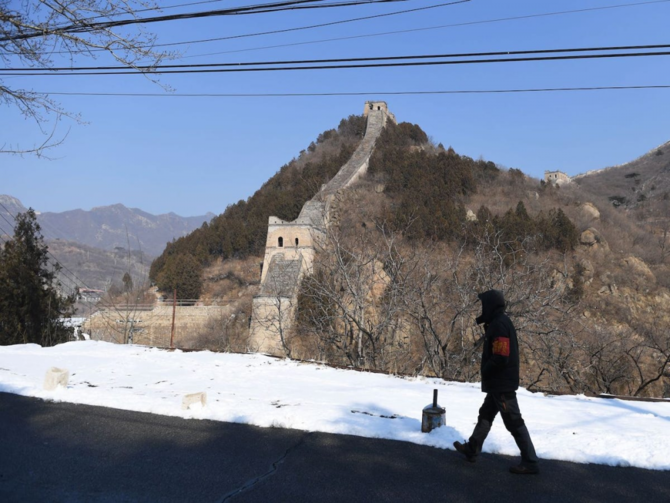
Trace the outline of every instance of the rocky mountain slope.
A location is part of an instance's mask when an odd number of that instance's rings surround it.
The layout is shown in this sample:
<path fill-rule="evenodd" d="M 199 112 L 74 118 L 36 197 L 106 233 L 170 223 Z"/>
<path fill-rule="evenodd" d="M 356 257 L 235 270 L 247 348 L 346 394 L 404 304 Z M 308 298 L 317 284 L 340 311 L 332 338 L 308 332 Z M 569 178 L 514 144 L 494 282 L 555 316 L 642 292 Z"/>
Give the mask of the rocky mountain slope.
<path fill-rule="evenodd" d="M 129 272 L 136 282 L 140 283 L 146 281 L 151 258 L 145 255 L 140 251 L 134 250 L 129 254 L 127 250 L 120 248 L 110 251 L 84 245 L 75 242 L 59 240 L 48 241 L 49 250 L 53 257 L 62 265 L 64 269 L 60 279 L 66 293 L 75 288 L 86 287 L 97 290 L 106 290 L 113 284 L 120 285 L 125 272 Z M 76 278 L 72 278 L 73 272 Z M 80 282 L 74 282 L 77 278 Z"/>
<path fill-rule="evenodd" d="M 89 211 L 78 209 L 62 212 L 42 212 L 38 214 L 38 221 L 42 227 L 43 234 L 47 240 L 60 239 L 106 250 L 113 250 L 118 247 L 142 251 L 148 255 L 155 256 L 161 253 L 167 242 L 188 234 L 215 216 L 211 213 L 200 216 L 182 217 L 172 213 L 153 215 L 136 208 L 128 208 L 121 204 L 116 205 L 96 207 Z M 7 216 L 7 210 L 13 215 L 27 210 L 18 199 L 7 195 L 0 195 L 0 201 L 7 209 L 0 207 L 0 212 L 12 223 L 12 218 Z"/>
<path fill-rule="evenodd" d="M 668 200 L 670 192 L 670 141 L 653 149 L 640 157 L 630 162 L 616 166 L 593 171 L 572 178 L 579 186 L 588 191 L 608 198 L 615 207 L 638 208 L 645 206 L 656 206 L 659 201 Z"/>
<path fill-rule="evenodd" d="M 193 217 L 181 217 L 173 213 L 153 215 L 136 208 L 128 208 L 121 204 L 97 207 L 89 211 L 78 209 L 59 213 L 51 212 L 38 213 L 38 220 L 53 256 L 84 284 L 76 285 L 103 290 L 113 282 L 119 282 L 125 271 L 130 271 L 138 280 L 145 281 L 152 258 L 161 253 L 168 242 L 188 234 L 210 220 L 214 216 L 211 212 L 206 215 Z M 28 209 L 18 199 L 8 195 L 0 195 L 0 234 L 11 234 L 15 215 Z M 67 290 L 75 286 L 64 276 L 62 280 Z"/>

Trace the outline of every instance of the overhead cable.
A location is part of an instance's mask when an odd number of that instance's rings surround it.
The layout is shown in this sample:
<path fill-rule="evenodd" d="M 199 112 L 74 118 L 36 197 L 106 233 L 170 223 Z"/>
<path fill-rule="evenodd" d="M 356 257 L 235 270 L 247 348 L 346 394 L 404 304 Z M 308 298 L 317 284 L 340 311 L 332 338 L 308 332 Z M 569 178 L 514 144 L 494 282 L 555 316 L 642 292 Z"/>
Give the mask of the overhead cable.
<path fill-rule="evenodd" d="M 654 0 L 644 2 L 623 4 L 553 12 L 484 20 L 474 21 L 400 30 L 322 39 L 307 41 L 248 48 L 184 56 L 179 59 L 185 59 L 223 54 L 227 54 L 306 45 L 347 40 L 402 34 L 442 29 L 522 20 L 595 11 L 642 6 L 670 2 L 670 0 Z M 307 26 L 284 30 L 280 30 L 206 39 L 195 40 L 165 44 L 157 44 L 156 47 L 160 47 L 195 44 L 274 34 L 283 33 L 287 31 L 295 31 L 313 28 L 315 26 Z"/>
<path fill-rule="evenodd" d="M 154 44 L 150 46 L 139 46 L 139 48 L 151 48 L 166 47 L 199 43 L 203 43 L 241 38 L 252 37 L 284 33 L 303 30 L 320 28 L 325 27 L 354 22 L 374 19 L 428 10 L 460 4 L 469 2 L 471 0 L 460 0 L 454 1 L 387 13 L 366 16 L 335 21 L 305 26 L 247 34 L 198 40 L 159 44 Z M 89 51 L 49 51 L 48 54 L 71 54 L 81 52 L 108 52 L 108 49 L 92 49 Z M 665 2 L 670 0 L 661 0 Z"/>
<path fill-rule="evenodd" d="M 268 4 L 198 12 L 174 14 L 153 17 L 106 21 L 93 23 L 78 23 L 52 29 L 36 30 L 30 33 L 24 33 L 0 38 L 0 42 L 21 40 L 67 33 L 83 33 L 136 24 L 147 24 L 161 22 L 222 16 L 256 14 L 308 8 L 329 8 L 397 2 L 407 0 L 354 0 L 343 2 L 309 6 L 300 4 L 309 4 L 325 0 L 285 0 L 287 1 Z M 471 0 L 462 0 L 458 3 L 468 2 Z"/>
<path fill-rule="evenodd" d="M 39 94 L 63 96 L 104 97 L 194 98 L 264 98 L 287 97 L 325 97 L 348 96 L 391 96 L 469 94 L 501 94 L 524 93 L 561 92 L 596 91 L 627 90 L 658 89 L 670 89 L 670 84 L 666 85 L 644 85 L 608 86 L 540 88 L 512 89 L 450 90 L 404 91 L 377 91 L 355 92 L 283 93 L 163 93 L 120 93 L 98 92 L 61 92 L 39 91 Z"/>
<path fill-rule="evenodd" d="M 208 63 L 192 64 L 174 64 L 147 66 L 139 66 L 133 67 L 139 71 L 144 70 L 151 72 L 162 69 L 221 67 L 259 66 L 332 63 L 407 60 L 457 58 L 472 57 L 511 56 L 517 55 L 571 53 L 582 52 L 603 52 L 660 49 L 670 49 L 670 44 L 656 44 L 650 45 L 616 46 L 549 49 L 541 49 L 506 51 L 458 53 L 419 55 L 366 57 L 352 58 L 341 58 L 302 60 L 290 60 L 243 62 Z M 126 66 L 118 65 L 114 66 L 68 67 L 12 68 L 6 68 L 1 71 L 31 72 L 47 70 L 51 72 L 66 71 L 119 70 L 127 69 Z"/>
<path fill-rule="evenodd" d="M 576 55 L 576 54 L 560 56 L 534 56 L 515 58 L 499 58 L 433 61 L 417 61 L 351 64 L 334 64 L 306 66 L 280 66 L 242 67 L 244 63 L 231 64 L 237 68 L 206 68 L 192 67 L 186 69 L 155 70 L 143 72 L 135 70 L 63 72 L 1 72 L 0 76 L 75 76 L 150 74 L 193 74 L 288 71 L 379 68 L 430 66 L 505 63 L 579 60 L 647 57 L 669 56 L 670 52 L 663 51 L 661 52 L 646 52 Z M 213 67 L 217 65 L 206 65 L 204 66 Z"/>

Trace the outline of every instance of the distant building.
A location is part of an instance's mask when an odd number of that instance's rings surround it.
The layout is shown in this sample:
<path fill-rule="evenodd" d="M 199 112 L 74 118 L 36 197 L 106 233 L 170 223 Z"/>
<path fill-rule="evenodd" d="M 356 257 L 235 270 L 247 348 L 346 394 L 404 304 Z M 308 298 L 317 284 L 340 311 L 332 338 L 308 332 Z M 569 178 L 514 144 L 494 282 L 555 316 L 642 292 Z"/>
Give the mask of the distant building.
<path fill-rule="evenodd" d="M 80 299 L 85 301 L 96 302 L 100 300 L 104 295 L 105 291 L 86 288 L 79 288 L 79 293 Z"/>
<path fill-rule="evenodd" d="M 552 183 L 555 185 L 567 184 L 571 182 L 571 177 L 565 173 L 558 171 L 545 171 L 544 175 L 544 179 L 546 183 Z"/>

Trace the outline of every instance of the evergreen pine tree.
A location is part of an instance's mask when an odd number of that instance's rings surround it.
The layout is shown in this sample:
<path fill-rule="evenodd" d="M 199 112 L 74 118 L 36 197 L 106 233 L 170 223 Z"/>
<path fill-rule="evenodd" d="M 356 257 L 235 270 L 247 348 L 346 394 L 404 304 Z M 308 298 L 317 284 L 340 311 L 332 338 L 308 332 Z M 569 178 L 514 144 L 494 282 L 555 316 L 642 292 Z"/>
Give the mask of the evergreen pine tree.
<path fill-rule="evenodd" d="M 195 258 L 189 255 L 183 254 L 181 255 L 172 255 L 167 258 L 164 266 L 157 279 L 157 285 L 160 291 L 165 292 L 168 296 L 172 293 L 173 289 L 177 289 L 177 297 L 180 299 L 187 299 L 193 302 L 199 298 L 202 288 L 202 267 Z"/>
<path fill-rule="evenodd" d="M 70 340 L 72 328 L 64 326 L 60 318 L 72 316 L 75 296 L 63 297 L 58 291 L 59 283 L 56 276 L 60 266 L 49 268 L 48 257 L 48 248 L 45 243 L 34 211 L 30 209 L 16 217 L 16 224 L 13 238 L 6 243 L 0 254 L 0 345 L 28 343 L 36 343 L 46 347 Z"/>

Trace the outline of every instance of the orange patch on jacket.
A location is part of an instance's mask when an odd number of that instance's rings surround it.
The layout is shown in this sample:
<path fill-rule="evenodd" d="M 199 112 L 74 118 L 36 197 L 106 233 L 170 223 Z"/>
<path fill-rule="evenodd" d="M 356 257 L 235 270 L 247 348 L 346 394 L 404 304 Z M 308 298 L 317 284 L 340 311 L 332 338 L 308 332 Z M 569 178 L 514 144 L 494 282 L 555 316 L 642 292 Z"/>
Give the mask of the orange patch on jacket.
<path fill-rule="evenodd" d="M 498 337 L 493 342 L 493 354 L 502 356 L 509 357 L 510 353 L 510 339 L 505 337 Z"/>

